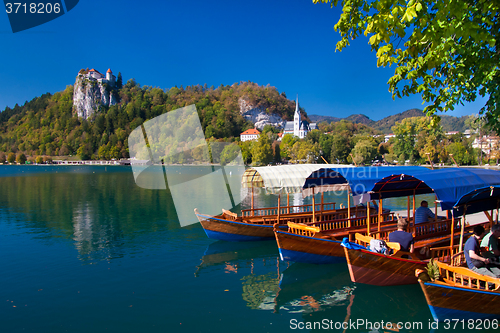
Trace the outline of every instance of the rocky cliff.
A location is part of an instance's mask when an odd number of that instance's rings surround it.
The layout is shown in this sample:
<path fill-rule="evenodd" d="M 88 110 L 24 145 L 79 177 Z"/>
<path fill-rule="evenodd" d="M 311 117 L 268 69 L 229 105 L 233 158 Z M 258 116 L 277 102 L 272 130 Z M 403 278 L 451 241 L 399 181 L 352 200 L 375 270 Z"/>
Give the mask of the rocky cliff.
<path fill-rule="evenodd" d="M 74 111 L 78 117 L 85 119 L 89 118 L 94 113 L 98 110 L 101 105 L 108 106 L 116 104 L 116 97 L 113 90 L 114 90 L 110 83 L 104 83 L 92 78 L 90 78 L 83 74 L 79 74 L 76 79 L 74 87 L 73 103 Z"/>
<path fill-rule="evenodd" d="M 283 120 L 279 115 L 266 113 L 265 108 L 261 107 L 256 107 L 243 98 L 239 98 L 238 102 L 240 110 L 240 114 L 246 119 L 254 123 L 255 127 L 261 131 L 265 125 L 271 125 L 280 128 L 284 128 L 286 121 Z"/>

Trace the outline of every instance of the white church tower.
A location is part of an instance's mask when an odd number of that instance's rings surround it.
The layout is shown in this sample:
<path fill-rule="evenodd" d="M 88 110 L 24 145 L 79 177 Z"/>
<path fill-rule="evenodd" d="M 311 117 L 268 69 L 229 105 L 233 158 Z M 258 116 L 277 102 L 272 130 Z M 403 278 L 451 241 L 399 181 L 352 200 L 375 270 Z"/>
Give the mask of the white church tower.
<path fill-rule="evenodd" d="M 298 95 L 297 94 L 296 107 L 294 117 L 294 134 L 295 136 L 300 138 L 299 132 L 300 130 L 301 121 L 301 117 L 299 107 L 298 99 Z"/>

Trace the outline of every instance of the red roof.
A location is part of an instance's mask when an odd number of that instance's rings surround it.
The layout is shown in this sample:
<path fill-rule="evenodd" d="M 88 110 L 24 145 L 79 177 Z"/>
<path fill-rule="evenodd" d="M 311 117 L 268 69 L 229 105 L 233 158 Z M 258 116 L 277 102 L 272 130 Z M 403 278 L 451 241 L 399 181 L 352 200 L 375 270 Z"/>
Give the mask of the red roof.
<path fill-rule="evenodd" d="M 107 73 L 112 73 L 111 69 L 109 69 L 108 68 Z"/>
<path fill-rule="evenodd" d="M 258 135 L 261 133 L 256 129 L 250 129 L 244 132 L 240 134 L 242 135 Z"/>
<path fill-rule="evenodd" d="M 89 72 L 96 72 L 102 75 L 100 72 L 94 69 L 90 69 Z"/>

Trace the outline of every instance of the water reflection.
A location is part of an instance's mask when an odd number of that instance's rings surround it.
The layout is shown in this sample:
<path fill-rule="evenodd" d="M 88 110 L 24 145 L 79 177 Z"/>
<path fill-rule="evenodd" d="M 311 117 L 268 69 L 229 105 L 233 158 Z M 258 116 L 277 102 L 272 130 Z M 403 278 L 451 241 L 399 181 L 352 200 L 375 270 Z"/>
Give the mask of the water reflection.
<path fill-rule="evenodd" d="M 132 174 L 128 167 L 92 167 L 65 168 L 51 167 L 48 171 L 26 176 L 1 177 L 0 208 L 8 209 L 9 214 L 23 214 L 22 227 L 37 233 L 48 242 L 64 239 L 72 241 L 79 254 L 79 258 L 85 261 L 92 260 L 96 261 L 113 258 L 120 258 L 138 246 L 144 246 L 142 242 L 144 237 L 148 238 L 149 245 L 167 242 L 176 235 L 168 232 L 181 228 L 177 221 L 176 211 L 168 191 L 145 190 L 135 186 Z M 7 219 L 4 223 L 12 223 L 12 219 Z"/>
<path fill-rule="evenodd" d="M 239 267 L 248 267 L 253 271 L 254 260 L 265 259 L 271 259 L 278 258 L 279 253 L 275 241 L 241 242 L 231 242 L 217 241 L 208 245 L 203 256 L 202 256 L 200 265 L 196 266 L 195 276 L 199 276 L 205 268 L 206 269 L 212 266 L 225 266 L 227 272 L 237 272 Z"/>

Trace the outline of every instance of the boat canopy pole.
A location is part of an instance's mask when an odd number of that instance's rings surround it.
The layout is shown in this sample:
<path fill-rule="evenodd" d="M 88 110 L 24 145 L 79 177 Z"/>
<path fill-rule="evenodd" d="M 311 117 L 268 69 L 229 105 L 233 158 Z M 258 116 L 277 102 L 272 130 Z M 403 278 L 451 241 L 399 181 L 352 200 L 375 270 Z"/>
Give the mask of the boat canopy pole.
<path fill-rule="evenodd" d="M 312 219 L 313 224 L 315 221 L 315 196 L 314 187 L 312 187 L 312 213 L 313 211 Z"/>
<path fill-rule="evenodd" d="M 408 226 L 411 227 L 411 221 L 410 217 L 411 219 L 410 212 L 410 196 L 408 196 L 407 199 L 407 214 Z"/>
<path fill-rule="evenodd" d="M 278 205 L 277 218 L 277 222 L 279 225 L 280 221 L 280 207 L 281 209 L 280 204 L 281 193 L 282 192 L 278 193 Z"/>
<path fill-rule="evenodd" d="M 464 213 L 462 219 L 461 231 L 460 238 L 459 248 L 459 252 L 462 251 L 463 242 L 464 234 L 464 229 L 466 221 L 466 217 L 467 205 L 464 205 Z"/>
<path fill-rule="evenodd" d="M 498 224 L 498 204 L 500 203 L 500 199 L 497 199 L 497 221 L 496 221 Z"/>
<path fill-rule="evenodd" d="M 455 220 L 453 213 L 452 211 L 451 218 L 451 231 L 450 248 L 450 256 L 453 255 L 454 240 L 454 236 Z"/>
<path fill-rule="evenodd" d="M 416 209 L 415 204 L 416 203 L 415 192 L 416 192 L 414 188 L 413 193 L 413 223 L 415 227 L 415 213 Z"/>
<path fill-rule="evenodd" d="M 323 221 L 323 217 L 324 203 L 324 192 L 321 192 L 321 206 L 320 221 Z"/>
<path fill-rule="evenodd" d="M 351 206 L 350 195 L 351 193 L 350 188 L 348 185 L 347 196 L 347 209 L 348 227 L 351 227 L 351 219 L 350 221 L 351 215 Z"/>
<path fill-rule="evenodd" d="M 381 230 L 382 211 L 382 200 L 383 199 L 379 198 L 378 221 L 378 230 L 379 234 Z"/>
<path fill-rule="evenodd" d="M 366 206 L 367 222 L 367 234 L 369 237 L 370 233 L 370 203 L 371 202 L 367 201 Z"/>
<path fill-rule="evenodd" d="M 438 207 L 438 199 L 436 195 L 435 196 L 435 202 L 434 200 L 435 206 L 435 216 L 434 221 L 437 222 L 438 216 L 438 211 L 437 213 Z"/>
<path fill-rule="evenodd" d="M 252 185 L 251 190 L 251 206 L 252 214 L 250 215 L 254 216 L 254 189 Z"/>
<path fill-rule="evenodd" d="M 290 203 L 289 194 L 287 191 L 287 207 L 288 207 L 287 209 L 287 213 L 290 214 Z"/>

